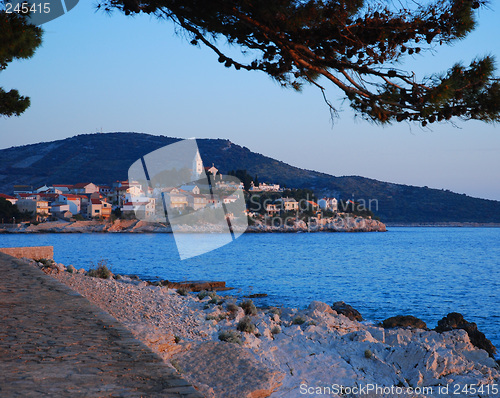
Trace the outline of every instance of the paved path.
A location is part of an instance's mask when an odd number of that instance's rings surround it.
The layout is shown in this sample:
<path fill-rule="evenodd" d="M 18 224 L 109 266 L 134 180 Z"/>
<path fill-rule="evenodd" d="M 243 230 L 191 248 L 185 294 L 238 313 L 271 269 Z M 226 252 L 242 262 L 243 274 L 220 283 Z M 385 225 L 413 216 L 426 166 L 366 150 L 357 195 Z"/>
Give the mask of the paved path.
<path fill-rule="evenodd" d="M 202 397 L 196 390 L 163 363 L 161 359 L 110 316 L 64 285 L 32 266 L 0 253 L 0 398 L 19 397 L 172 397 L 197 398 Z"/>

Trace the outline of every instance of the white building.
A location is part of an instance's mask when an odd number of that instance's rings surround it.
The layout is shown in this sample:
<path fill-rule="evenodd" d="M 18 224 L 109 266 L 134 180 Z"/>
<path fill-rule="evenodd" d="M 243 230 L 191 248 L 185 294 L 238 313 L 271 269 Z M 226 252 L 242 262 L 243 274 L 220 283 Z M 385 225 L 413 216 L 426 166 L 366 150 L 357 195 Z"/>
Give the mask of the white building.
<path fill-rule="evenodd" d="M 198 180 L 202 175 L 204 170 L 203 165 L 203 163 L 198 150 L 193 160 L 192 169 L 192 175 L 191 177 L 192 181 Z"/>
<path fill-rule="evenodd" d="M 123 203 L 122 210 L 125 213 L 130 212 L 134 212 L 137 218 L 141 220 L 154 221 L 155 216 L 156 212 L 156 200 L 153 198 L 143 197 L 138 198 L 133 198 L 133 201 Z"/>
<path fill-rule="evenodd" d="M 81 196 L 72 194 L 61 194 L 63 195 L 59 195 L 59 201 L 64 204 L 66 204 L 69 206 L 68 210 L 74 215 L 80 213 L 81 211 L 81 203 L 82 199 Z"/>
<path fill-rule="evenodd" d="M 323 198 L 318 201 L 318 203 L 319 207 L 323 210 L 329 210 L 333 212 L 337 211 L 338 209 L 338 202 L 336 198 Z"/>
<path fill-rule="evenodd" d="M 188 192 L 192 194 L 199 195 L 200 193 L 200 189 L 197 185 L 193 184 L 194 185 L 184 185 L 180 187 L 180 190 Z"/>
<path fill-rule="evenodd" d="M 290 198 L 286 197 L 287 198 L 280 198 L 275 201 L 275 203 L 280 204 L 281 208 L 285 211 L 295 211 L 299 209 L 299 204 L 294 198 Z"/>

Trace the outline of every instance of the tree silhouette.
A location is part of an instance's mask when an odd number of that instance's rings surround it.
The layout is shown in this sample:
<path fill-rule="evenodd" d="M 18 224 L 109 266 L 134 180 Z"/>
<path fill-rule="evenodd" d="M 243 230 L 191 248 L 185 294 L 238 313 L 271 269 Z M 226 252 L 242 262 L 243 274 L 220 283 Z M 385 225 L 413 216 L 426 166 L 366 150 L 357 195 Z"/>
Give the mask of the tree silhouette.
<path fill-rule="evenodd" d="M 16 12 L 7 13 L 5 7 L 6 1 L 0 1 L 0 72 L 6 68 L 9 63 L 16 59 L 26 59 L 32 57 L 36 49 L 42 43 L 42 29 L 29 23 L 27 14 L 16 13 Z M 20 115 L 30 106 L 30 98 L 21 95 L 15 88 L 7 91 L 0 87 L 0 114 L 7 117 Z"/>
<path fill-rule="evenodd" d="M 326 96 L 323 82 L 329 81 L 342 90 L 345 97 L 358 114 L 369 120 L 382 123 L 407 120 L 426 124 L 458 117 L 462 119 L 476 119 L 488 122 L 498 121 L 500 106 L 500 84 L 494 76 L 494 59 L 489 56 L 472 61 L 468 67 L 457 63 L 442 75 L 437 73 L 419 82 L 412 71 L 394 68 L 394 64 L 409 55 L 420 53 L 463 38 L 476 27 L 475 10 L 486 5 L 486 0 L 436 0 L 430 4 L 421 5 L 413 1 L 395 6 L 390 2 L 353 0 L 106 0 L 97 6 L 108 11 L 117 9 L 128 15 L 141 12 L 172 21 L 186 33 L 192 45 L 203 44 L 213 50 L 224 65 L 238 69 L 263 71 L 282 85 L 299 90 L 304 83 L 313 84 L 320 89 L 333 114 L 337 112 Z M 246 55 L 246 62 L 237 60 L 222 52 L 221 39 L 239 47 Z"/>

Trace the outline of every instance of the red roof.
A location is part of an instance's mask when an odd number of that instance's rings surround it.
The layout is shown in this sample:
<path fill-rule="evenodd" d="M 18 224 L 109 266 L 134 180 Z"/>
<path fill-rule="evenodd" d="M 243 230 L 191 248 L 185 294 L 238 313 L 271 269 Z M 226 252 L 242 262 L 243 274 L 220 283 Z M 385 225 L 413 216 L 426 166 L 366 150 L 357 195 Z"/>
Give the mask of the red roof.
<path fill-rule="evenodd" d="M 79 183 L 72 186 L 72 187 L 76 189 L 83 188 L 84 188 L 89 185 L 93 183 Z"/>
<path fill-rule="evenodd" d="M 68 194 L 62 194 L 64 195 L 60 195 L 65 197 L 69 200 L 74 200 L 81 199 L 81 196 L 80 195 Z"/>
<path fill-rule="evenodd" d="M 36 196 L 36 194 L 30 193 L 20 193 L 16 195 L 20 196 L 18 197 L 24 198 L 28 197 L 32 197 Z"/>
<path fill-rule="evenodd" d="M 2 193 L 0 193 L 0 197 L 6 199 L 18 199 L 12 196 L 7 195 Z"/>

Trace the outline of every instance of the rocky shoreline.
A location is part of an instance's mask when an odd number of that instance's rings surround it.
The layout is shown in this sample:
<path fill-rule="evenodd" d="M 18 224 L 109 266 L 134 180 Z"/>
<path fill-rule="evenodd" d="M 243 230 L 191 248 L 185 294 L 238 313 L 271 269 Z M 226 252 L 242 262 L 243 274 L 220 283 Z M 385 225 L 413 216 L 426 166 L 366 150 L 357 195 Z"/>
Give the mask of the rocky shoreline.
<path fill-rule="evenodd" d="M 159 223 L 153 223 L 136 220 L 117 220 L 113 222 L 95 221 L 57 221 L 40 223 L 35 225 L 27 223 L 13 225 L 3 224 L 0 228 L 0 233 L 172 233 L 172 229 L 169 224 Z M 357 217 L 355 218 L 338 218 L 324 224 L 325 225 L 311 224 L 300 221 L 291 226 L 270 226 L 259 224 L 249 226 L 246 232 L 253 233 L 286 233 L 309 232 L 386 232 L 386 226 L 379 221 Z M 212 226 L 201 226 L 182 226 L 176 229 L 176 232 L 197 233 L 217 233 L 221 230 Z"/>
<path fill-rule="evenodd" d="M 339 217 L 332 219 L 326 220 L 324 224 L 312 223 L 307 224 L 303 221 L 298 221 L 292 226 L 272 226 L 260 224 L 249 226 L 246 232 L 260 233 L 273 232 L 291 233 L 304 232 L 386 232 L 386 225 L 378 220 L 368 219 L 360 217 L 349 217 L 343 218 Z"/>
<path fill-rule="evenodd" d="M 452 397 L 461 396 L 491 398 L 500 396 L 500 367 L 487 350 L 491 350 L 472 323 L 466 321 L 457 314 L 450 314 L 441 320 L 434 331 L 416 318 L 407 316 L 390 318 L 381 325 L 363 321 L 360 313 L 343 302 L 328 304 L 314 301 L 306 309 L 286 308 L 258 308 L 249 300 L 237 302 L 235 298 L 208 291 L 191 293 L 183 289 L 173 289 L 126 276 L 118 277 L 108 273 L 90 273 L 107 279 L 88 276 L 89 272 L 49 261 L 40 262 L 26 260 L 67 285 L 116 318 L 208 398 L 279 398 L 292 398 L 307 395 L 342 397 Z M 383 394 L 366 394 L 367 385 L 387 388 Z M 334 385 L 345 389 L 336 393 L 325 393 Z"/>

